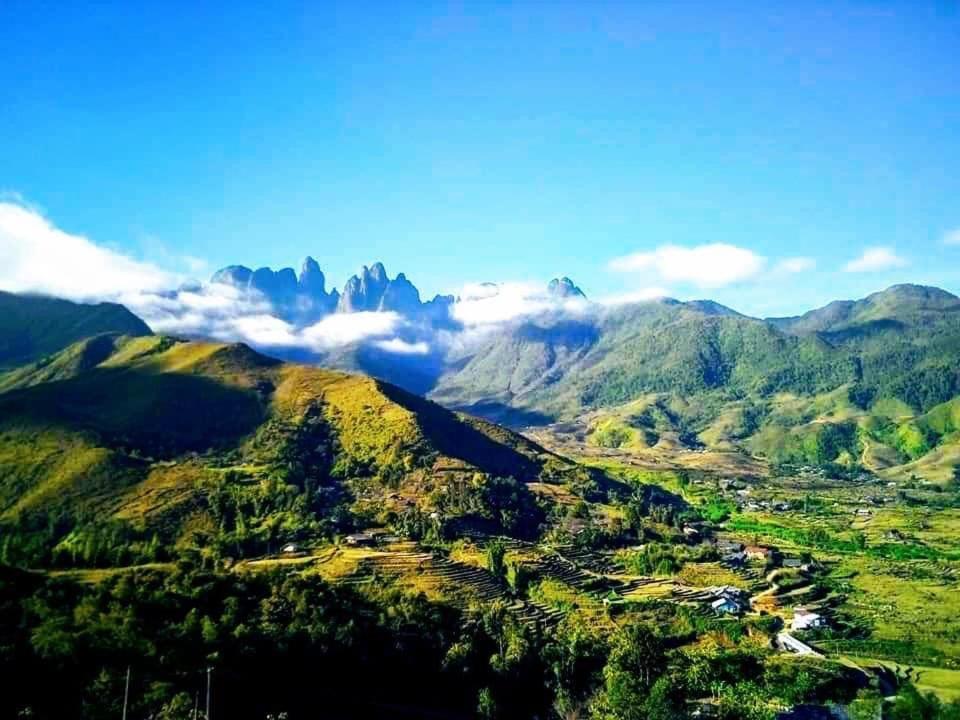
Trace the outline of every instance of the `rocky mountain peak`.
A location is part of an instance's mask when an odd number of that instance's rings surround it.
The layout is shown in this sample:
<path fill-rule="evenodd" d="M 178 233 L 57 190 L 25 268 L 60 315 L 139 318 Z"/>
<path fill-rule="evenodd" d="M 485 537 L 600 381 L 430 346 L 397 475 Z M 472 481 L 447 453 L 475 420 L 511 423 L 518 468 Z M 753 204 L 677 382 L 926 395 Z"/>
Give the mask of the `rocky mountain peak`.
<path fill-rule="evenodd" d="M 277 316 L 298 325 L 310 324 L 332 312 L 344 313 L 386 311 L 396 312 L 408 317 L 416 317 L 435 325 L 449 323 L 449 308 L 454 298 L 438 296 L 428 303 L 423 301 L 417 288 L 402 271 L 392 280 L 381 262 L 362 267 L 360 272 L 351 276 L 340 291 L 333 289 L 328 293 L 326 287 L 326 278 L 317 261 L 308 255 L 302 262 L 298 276 L 290 267 L 275 271 L 267 266 L 254 270 L 241 265 L 225 267 L 214 274 L 210 282 L 225 283 L 249 291 L 261 294 L 270 301 Z"/>
<path fill-rule="evenodd" d="M 409 315 L 421 311 L 422 304 L 418 290 L 406 277 L 404 273 L 399 273 L 393 280 L 389 281 L 379 301 L 378 309 L 397 312 L 401 314 Z"/>
<path fill-rule="evenodd" d="M 581 298 L 585 299 L 585 293 L 568 277 L 564 276 L 560 278 L 555 278 L 550 281 L 547 287 L 547 291 L 551 296 L 564 299 L 569 298 Z"/>
<path fill-rule="evenodd" d="M 318 263 L 314 258 L 308 256 L 304 259 L 298 279 L 298 285 L 302 291 L 315 296 L 319 295 L 326 296 L 325 281 L 325 277 Z"/>
<path fill-rule="evenodd" d="M 246 288 L 252 275 L 252 270 L 246 266 L 240 265 L 232 265 L 223 268 L 214 273 L 210 282 L 215 283 L 231 285 L 238 287 Z"/>
<path fill-rule="evenodd" d="M 384 265 L 380 262 L 376 262 L 371 267 L 369 271 L 370 278 L 379 283 L 384 283 L 388 281 L 388 277 Z"/>
<path fill-rule="evenodd" d="M 298 288 L 297 277 L 293 269 L 288 267 L 275 271 L 268 267 L 261 267 L 254 271 L 249 282 L 249 287 L 260 292 L 273 302 L 286 303 L 291 301 L 296 294 Z"/>

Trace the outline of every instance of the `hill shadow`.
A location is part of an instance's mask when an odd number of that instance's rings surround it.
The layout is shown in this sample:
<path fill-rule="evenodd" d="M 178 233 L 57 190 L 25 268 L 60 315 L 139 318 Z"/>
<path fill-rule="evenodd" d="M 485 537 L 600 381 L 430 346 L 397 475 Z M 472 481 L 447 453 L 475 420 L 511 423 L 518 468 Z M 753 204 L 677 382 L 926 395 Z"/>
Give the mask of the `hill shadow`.
<path fill-rule="evenodd" d="M 232 445 L 254 430 L 265 418 L 264 399 L 255 391 L 228 386 L 208 377 L 183 373 L 150 373 L 124 368 L 98 368 L 72 379 L 12 391 L 0 397 L 0 422 L 7 424 L 51 426 L 68 430 L 95 433 L 108 445 L 128 448 L 149 456 L 168 457 Z"/>
<path fill-rule="evenodd" d="M 416 414 L 421 430 L 429 442 L 443 455 L 462 460 L 490 474 L 512 476 L 519 480 L 532 480 L 539 474 L 540 465 L 510 446 L 495 441 L 448 410 L 437 404 L 392 385 L 378 383 L 380 391 L 392 401 Z"/>
<path fill-rule="evenodd" d="M 364 374 L 396 385 L 412 393 L 423 395 L 431 391 L 435 386 L 443 370 L 442 358 L 437 354 L 419 355 L 407 355 L 379 350 L 368 345 L 358 349 L 356 358 L 357 366 Z"/>
<path fill-rule="evenodd" d="M 456 406 L 455 409 L 513 429 L 518 429 L 528 427 L 538 427 L 548 425 L 554 421 L 553 417 L 537 411 L 515 408 L 504 403 L 495 401 L 482 401 L 465 406 Z"/>
<path fill-rule="evenodd" d="M 884 318 L 859 324 L 855 326 L 839 330 L 820 333 L 818 334 L 832 344 L 842 343 L 843 341 L 864 339 L 887 333 L 899 333 L 904 332 L 909 328 L 905 322 L 890 318 Z"/>
<path fill-rule="evenodd" d="M 599 339 L 599 332 L 592 324 L 571 320 L 565 320 L 546 327 L 533 323 L 524 323 L 517 331 L 517 336 L 522 340 L 529 342 L 549 344 L 568 349 L 574 349 L 592 345 Z"/>

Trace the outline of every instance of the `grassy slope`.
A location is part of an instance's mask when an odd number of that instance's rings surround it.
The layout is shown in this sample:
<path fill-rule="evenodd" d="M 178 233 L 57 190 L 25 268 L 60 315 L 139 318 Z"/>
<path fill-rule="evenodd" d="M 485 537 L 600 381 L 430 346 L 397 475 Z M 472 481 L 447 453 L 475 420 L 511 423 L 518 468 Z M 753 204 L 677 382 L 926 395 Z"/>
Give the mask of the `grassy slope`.
<path fill-rule="evenodd" d="M 587 426 L 588 442 L 596 446 L 641 452 L 657 443 L 682 448 L 702 444 L 717 450 L 746 450 L 779 462 L 857 462 L 874 471 L 886 471 L 919 461 L 920 476 L 943 480 L 956 460 L 951 447 L 958 419 L 942 406 L 960 393 L 960 299 L 944 291 L 916 286 L 896 286 L 861 301 L 836 303 L 800 318 L 759 321 L 700 304 L 665 301 L 615 308 L 570 324 L 550 317 L 526 322 L 495 338 L 441 379 L 433 394 L 438 400 L 518 424 L 538 424 L 546 420 L 576 421 Z M 666 416 L 640 418 L 635 406 L 654 396 Z M 855 429 L 837 448 L 834 435 L 847 433 L 844 422 Z"/>
<path fill-rule="evenodd" d="M 616 406 L 653 391 L 691 395 L 722 388 L 742 392 L 765 392 L 783 387 L 808 392 L 834 387 L 852 378 L 853 369 L 847 357 L 816 338 L 788 337 L 763 322 L 730 314 L 716 314 L 694 305 L 654 302 L 609 310 L 578 323 L 548 320 L 526 323 L 495 339 L 438 384 L 433 396 L 444 402 L 468 406 L 482 400 L 493 400 L 566 418 L 589 408 Z"/>
<path fill-rule="evenodd" d="M 311 409 L 320 408 L 335 440 L 335 452 L 358 472 L 376 474 L 390 468 L 406 471 L 437 465 L 532 478 L 549 455 L 537 446 L 499 427 L 457 415 L 376 380 L 310 367 L 283 364 L 263 357 L 244 346 L 178 342 L 152 337 L 114 344 L 115 353 L 94 367 L 67 379 L 19 388 L 0 395 L 0 517 L 8 518 L 21 511 L 55 509 L 77 515 L 105 512 L 118 517 L 140 520 L 162 514 L 165 508 L 190 501 L 212 471 L 192 455 L 248 454 L 253 436 L 270 422 L 280 428 L 270 442 L 281 443 Z M 69 348 L 53 365 L 66 365 L 77 349 Z"/>
<path fill-rule="evenodd" d="M 668 395 L 648 395 L 630 403 L 584 415 L 580 421 L 586 428 L 587 444 L 643 454 L 648 447 L 695 447 L 699 443 L 713 451 L 745 451 L 778 463 L 819 464 L 823 462 L 858 463 L 869 470 L 905 480 L 912 475 L 934 482 L 947 481 L 960 459 L 960 397 L 943 403 L 920 415 L 896 400 L 879 400 L 866 410 L 858 407 L 851 401 L 849 384 L 813 396 L 780 392 L 768 398 L 723 401 L 715 412 L 697 415 L 695 402 L 693 411 Z M 707 400 L 699 409 L 710 406 Z"/>

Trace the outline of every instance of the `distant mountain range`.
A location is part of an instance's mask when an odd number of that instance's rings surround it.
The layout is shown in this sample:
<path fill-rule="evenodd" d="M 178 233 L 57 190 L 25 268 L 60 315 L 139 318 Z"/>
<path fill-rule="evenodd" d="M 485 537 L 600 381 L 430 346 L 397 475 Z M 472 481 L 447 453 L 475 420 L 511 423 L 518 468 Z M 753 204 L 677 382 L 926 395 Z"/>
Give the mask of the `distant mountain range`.
<path fill-rule="evenodd" d="M 921 476 L 945 479 L 960 457 L 960 298 L 938 288 L 900 284 L 857 301 L 838 301 L 793 318 L 753 318 L 709 300 L 683 302 L 668 298 L 615 306 L 592 304 L 568 277 L 550 282 L 536 311 L 464 333 L 456 318 L 457 298 L 443 295 L 423 303 L 416 288 L 402 273 L 391 279 L 379 262 L 348 280 L 342 292 L 327 292 L 321 268 L 309 257 L 298 277 L 293 271 L 231 267 L 217 272 L 213 279 L 265 299 L 277 317 L 304 324 L 332 315 L 390 311 L 408 320 L 397 330 L 401 351 L 394 344 L 359 340 L 323 350 L 283 347 L 261 349 L 274 355 L 372 375 L 456 409 L 514 426 L 578 422 L 588 443 L 650 447 L 667 440 L 682 447 L 744 451 L 780 462 L 842 462 L 885 471 L 909 467 Z M 119 305 L 78 306 L 64 301 L 1 294 L 0 301 L 5 332 L 0 350 L 0 390 L 59 379 L 100 363 L 109 343 L 79 343 L 69 353 L 51 356 L 74 341 L 100 334 L 145 335 L 150 329 Z"/>
<path fill-rule="evenodd" d="M 901 284 L 857 302 L 835 303 L 796 318 L 760 319 L 748 317 L 711 301 L 682 302 L 666 299 L 605 309 L 573 318 L 559 314 L 534 318 L 507 328 L 449 366 L 431 391 L 431 397 L 454 407 L 505 411 L 499 419 L 508 420 L 511 412 L 536 413 L 548 419 L 571 418 L 586 410 L 623 404 L 649 393 L 668 393 L 687 398 L 708 395 L 714 398 L 768 397 L 781 392 L 812 395 L 854 384 L 864 399 L 891 397 L 920 412 L 960 394 L 960 298 L 935 288 Z"/>
<path fill-rule="evenodd" d="M 423 321 L 438 327 L 450 327 L 456 324 L 449 311 L 458 298 L 453 295 L 437 295 L 424 302 L 417 287 L 401 272 L 391 279 L 382 263 L 377 262 L 349 278 L 341 291 L 334 289 L 327 291 L 325 275 L 315 259 L 309 256 L 303 261 L 299 275 L 290 267 L 274 270 L 266 266 L 255 270 L 242 265 L 232 265 L 218 270 L 211 278 L 211 283 L 226 284 L 250 294 L 260 296 L 269 301 L 277 316 L 296 325 L 309 325 L 333 313 L 394 312 L 410 320 Z M 547 287 L 547 295 L 556 299 L 585 298 L 584 292 L 566 277 L 552 279 Z"/>
<path fill-rule="evenodd" d="M 408 317 L 425 318 L 440 324 L 448 322 L 448 310 L 456 298 L 437 294 L 431 301 L 423 302 L 417 289 L 402 272 L 392 279 L 388 277 L 383 264 L 378 262 L 369 267 L 364 266 L 360 274 L 351 276 L 340 293 L 336 288 L 327 292 L 325 276 L 316 260 L 307 256 L 302 265 L 298 276 L 291 267 L 275 270 L 265 267 L 254 270 L 241 265 L 228 266 L 214 273 L 210 282 L 227 284 L 250 293 L 257 293 L 268 300 L 279 317 L 298 325 L 308 325 L 332 313 L 393 311 Z"/>
<path fill-rule="evenodd" d="M 860 300 L 836 301 L 793 318 L 752 318 L 711 300 L 680 301 L 669 298 L 612 306 L 585 303 L 576 313 L 567 312 L 562 301 L 587 299 L 570 277 L 552 279 L 544 296 L 559 302 L 531 315 L 522 315 L 459 343 L 430 343 L 429 351 L 403 357 L 382 347 L 356 342 L 307 358 L 324 365 L 372 374 L 446 404 L 514 425 L 537 424 L 576 417 L 587 411 L 622 405 L 654 392 L 689 398 L 710 398 L 698 404 L 701 423 L 710 420 L 728 400 L 769 397 L 783 392 L 811 396 L 851 386 L 862 405 L 884 399 L 897 401 L 914 412 L 923 412 L 960 394 L 960 298 L 941 289 L 915 285 L 898 285 Z M 423 303 L 415 286 L 401 273 L 391 280 L 381 262 L 348 279 L 342 292 L 327 292 L 323 273 L 314 259 L 307 258 L 298 277 L 291 268 L 276 271 L 233 266 L 217 272 L 211 279 L 263 295 L 284 320 L 306 323 L 332 313 L 393 311 L 410 320 L 405 340 L 432 340 L 429 328 L 459 329 L 453 310 L 459 299 L 448 294 Z"/>

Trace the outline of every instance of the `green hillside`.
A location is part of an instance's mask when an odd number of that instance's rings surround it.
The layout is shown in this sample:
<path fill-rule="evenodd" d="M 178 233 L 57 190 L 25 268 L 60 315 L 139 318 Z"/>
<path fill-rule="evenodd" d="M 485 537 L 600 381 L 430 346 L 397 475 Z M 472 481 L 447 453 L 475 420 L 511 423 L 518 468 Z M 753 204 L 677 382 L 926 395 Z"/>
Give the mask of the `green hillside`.
<path fill-rule="evenodd" d="M 550 316 L 528 321 L 502 333 L 453 364 L 430 394 L 435 400 L 516 425 L 541 425 L 557 420 L 581 422 L 589 442 L 595 446 L 642 449 L 659 444 L 750 452 L 780 463 L 838 463 L 880 471 L 910 463 L 955 440 L 950 436 L 956 421 L 948 408 L 960 394 L 960 299 L 936 288 L 901 284 L 859 301 L 839 301 L 796 318 L 751 319 L 714 303 L 663 300 L 604 310 L 575 321 Z"/>
<path fill-rule="evenodd" d="M 144 552 L 150 542 L 176 543 L 184 534 L 219 527 L 221 541 L 262 551 L 274 541 L 397 521 L 401 514 L 415 524 L 431 513 L 441 514 L 443 522 L 469 521 L 511 533 L 536 533 L 541 511 L 522 482 L 574 471 L 574 466 L 517 435 L 480 420 L 462 416 L 377 380 L 271 360 L 241 345 L 183 342 L 155 336 L 133 339 L 103 337 L 65 349 L 44 367 L 75 369 L 39 383 L 35 372 L 24 372 L 24 384 L 0 395 L 0 521 L 24 528 L 37 544 L 7 552 L 70 554 L 89 538 L 76 536 L 88 532 L 129 532 L 132 552 Z M 508 493 L 508 515 L 496 515 L 496 492 Z M 101 360 L 94 365 L 73 362 L 77 356 Z"/>
<path fill-rule="evenodd" d="M 42 359 L 0 374 L 0 392 L 36 385 L 42 383 L 69 379 L 94 367 L 105 361 L 135 339 L 131 337 L 113 334 L 103 334 L 75 342 L 58 352 L 46 356 Z"/>
<path fill-rule="evenodd" d="M 78 341 L 106 333 L 133 336 L 151 335 L 150 327 L 123 306 L 114 303 L 80 304 L 64 300 L 38 296 L 16 295 L 0 291 L 0 372 L 42 359 Z"/>
<path fill-rule="evenodd" d="M 940 289 L 913 285 L 898 285 L 859 301 L 846 304 L 844 313 L 830 313 L 828 308 L 811 312 L 801 318 L 779 323 L 789 332 L 803 336 L 815 335 L 852 355 L 860 363 L 861 373 L 857 390 L 863 405 L 881 398 L 895 398 L 921 412 L 960 394 L 960 299 Z"/>
<path fill-rule="evenodd" d="M 922 413 L 960 393 L 960 299 L 935 288 L 897 286 L 855 303 L 836 303 L 798 318 L 763 320 L 745 317 L 713 303 L 663 300 L 609 309 L 575 322 L 551 317 L 526 322 L 499 335 L 453 365 L 440 380 L 430 396 L 449 405 L 467 407 L 500 404 L 517 412 L 541 413 L 549 418 L 569 418 L 584 410 L 619 405 L 651 392 L 691 395 L 719 392 L 724 398 L 767 397 L 782 391 L 811 397 L 853 383 L 857 402 L 865 407 L 880 400 L 897 400 Z"/>
<path fill-rule="evenodd" d="M 664 303 L 611 312 L 599 326 L 558 321 L 501 338 L 463 366 L 478 383 L 487 374 L 499 394 L 479 406 L 515 417 L 570 413 L 569 436 L 582 438 L 579 465 L 502 426 L 457 412 L 377 379 L 271 359 L 243 345 L 100 332 L 4 374 L 0 396 L 0 667 L 15 688 L 0 699 L 3 717 L 117 717 L 130 672 L 132 717 L 187 718 L 198 715 L 205 679 L 213 678 L 215 717 L 540 717 L 681 718 L 706 699 L 726 717 L 771 720 L 794 705 L 833 703 L 875 710 L 882 696 L 909 695 L 914 683 L 950 699 L 956 678 L 957 488 L 947 482 L 957 461 L 960 398 L 919 411 L 897 397 L 866 396 L 850 352 L 817 335 L 795 336 L 705 302 L 686 305 Z M 776 649 L 800 602 L 827 615 L 831 627 L 800 637 L 826 656 L 810 660 Z M 769 557 L 742 563 L 725 558 L 724 541 L 779 546 Z M 855 468 L 841 478 L 775 466 L 810 462 Z M 908 666 L 906 678 L 866 666 L 864 656 Z M 889 498 L 865 521 L 858 511 L 881 491 Z M 912 474 L 942 476 L 943 489 L 917 483 Z M 713 610 L 726 595 L 737 598 L 735 613 Z M 788 558 L 803 557 L 805 568 L 779 566 Z M 872 466 L 887 477 L 864 476 L 857 466 Z"/>
<path fill-rule="evenodd" d="M 857 378 L 857 365 L 850 355 L 817 338 L 800 338 L 784 334 L 764 322 L 730 313 L 717 313 L 711 305 L 653 302 L 605 311 L 592 322 L 530 322 L 493 341 L 441 379 L 431 396 L 439 401 L 465 407 L 494 400 L 516 409 L 542 413 L 549 417 L 571 417 L 584 410 L 622 404 L 651 391 L 687 395 L 722 391 L 727 394 L 767 394 L 783 390 L 806 393 L 822 392 Z"/>

